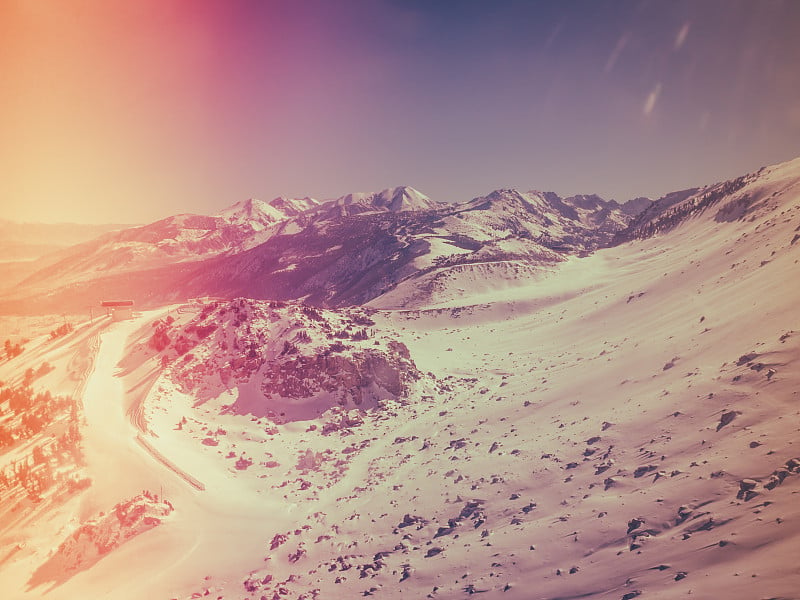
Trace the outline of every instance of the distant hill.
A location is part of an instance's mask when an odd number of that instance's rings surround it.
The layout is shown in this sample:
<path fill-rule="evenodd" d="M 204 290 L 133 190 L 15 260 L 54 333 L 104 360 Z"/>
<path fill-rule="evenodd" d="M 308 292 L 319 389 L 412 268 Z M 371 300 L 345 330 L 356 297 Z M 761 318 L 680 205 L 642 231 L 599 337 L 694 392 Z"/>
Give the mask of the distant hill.
<path fill-rule="evenodd" d="M 48 263 L 47 257 L 63 249 L 90 240 L 110 231 L 129 228 L 131 224 L 120 224 L 22 223 L 0 218 L 0 289 L 7 289 L 14 286 L 32 272 L 42 268 Z"/>

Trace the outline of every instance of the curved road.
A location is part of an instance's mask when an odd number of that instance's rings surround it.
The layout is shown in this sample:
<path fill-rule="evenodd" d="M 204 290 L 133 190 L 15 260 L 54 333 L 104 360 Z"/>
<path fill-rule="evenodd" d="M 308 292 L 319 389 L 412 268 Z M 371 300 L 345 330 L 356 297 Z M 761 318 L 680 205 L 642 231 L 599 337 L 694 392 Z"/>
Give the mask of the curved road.
<path fill-rule="evenodd" d="M 100 345 L 93 370 L 87 381 L 83 397 L 86 422 L 84 446 L 88 472 L 94 482 L 81 504 L 81 520 L 109 510 L 117 503 L 146 489 L 163 496 L 175 506 L 175 512 L 162 525 L 125 543 L 88 570 L 77 574 L 47 595 L 55 600 L 81 597 L 125 599 L 168 598 L 187 594 L 200 588 L 205 576 L 238 578 L 249 569 L 263 566 L 269 537 L 291 525 L 288 506 L 257 494 L 242 481 L 224 476 L 217 463 L 207 462 L 201 474 L 186 473 L 170 461 L 167 450 L 157 447 L 158 438 L 143 437 L 125 415 L 125 387 L 116 367 L 123 355 L 128 336 L 154 315 L 150 313 L 131 321 L 112 323 L 100 336 Z M 187 443 L 197 446 L 198 442 L 187 437 Z M 206 488 L 203 479 L 216 483 Z"/>

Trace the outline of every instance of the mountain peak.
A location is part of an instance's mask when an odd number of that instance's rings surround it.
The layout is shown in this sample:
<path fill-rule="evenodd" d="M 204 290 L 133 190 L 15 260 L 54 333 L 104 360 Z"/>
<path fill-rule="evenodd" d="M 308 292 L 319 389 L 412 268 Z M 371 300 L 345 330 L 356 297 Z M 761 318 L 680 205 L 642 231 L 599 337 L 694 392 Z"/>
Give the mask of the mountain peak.
<path fill-rule="evenodd" d="M 622 212 L 630 216 L 636 216 L 648 208 L 654 202 L 650 198 L 644 197 L 637 197 L 624 202 L 621 206 Z"/>
<path fill-rule="evenodd" d="M 259 199 L 254 198 L 250 198 L 245 200 L 241 200 L 236 202 L 213 216 L 226 219 L 251 218 L 255 215 L 267 212 L 271 212 L 268 203 Z"/>
<path fill-rule="evenodd" d="M 319 205 L 318 201 L 310 197 L 296 198 L 288 198 L 280 196 L 270 201 L 269 205 L 277 210 L 282 211 L 285 215 L 290 217 L 295 216 Z"/>
<path fill-rule="evenodd" d="M 350 215 L 354 214 L 380 211 L 395 212 L 435 210 L 442 208 L 443 204 L 432 200 L 426 195 L 410 186 L 398 186 L 384 189 L 378 192 L 367 193 L 363 192 L 351 193 L 331 201 L 332 205 L 338 208 L 342 213 Z"/>
<path fill-rule="evenodd" d="M 426 195 L 412 187 L 408 186 L 400 186 L 393 188 L 389 188 L 381 192 L 379 197 L 383 200 L 389 200 L 386 205 L 387 209 L 393 212 L 399 212 L 413 210 L 430 210 L 440 208 L 440 204 L 432 200 Z"/>
<path fill-rule="evenodd" d="M 266 226 L 294 217 L 318 205 L 317 201 L 309 197 L 299 199 L 278 197 L 268 202 L 254 198 L 236 202 L 226 209 L 215 215 L 231 223 L 242 224 L 249 221 L 252 225 Z"/>

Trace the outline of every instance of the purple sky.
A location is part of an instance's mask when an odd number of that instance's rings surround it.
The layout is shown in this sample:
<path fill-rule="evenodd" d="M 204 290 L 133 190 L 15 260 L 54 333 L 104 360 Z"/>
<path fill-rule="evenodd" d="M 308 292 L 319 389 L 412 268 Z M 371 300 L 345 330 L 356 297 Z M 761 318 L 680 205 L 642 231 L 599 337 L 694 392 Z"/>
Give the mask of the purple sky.
<path fill-rule="evenodd" d="M 587 1 L 307 0 L 140 2 L 77 0 L 68 3 L 7 0 L 0 8 L 0 71 L 7 74 L 0 99 L 0 181 L 1 217 L 20 220 L 145 222 L 180 212 L 210 213 L 247 197 L 312 196 L 321 199 L 404 184 L 414 186 L 438 201 L 463 201 L 501 187 L 548 190 L 561 194 L 596 193 L 619 201 L 727 179 L 800 154 L 800 2 L 716 0 Z"/>

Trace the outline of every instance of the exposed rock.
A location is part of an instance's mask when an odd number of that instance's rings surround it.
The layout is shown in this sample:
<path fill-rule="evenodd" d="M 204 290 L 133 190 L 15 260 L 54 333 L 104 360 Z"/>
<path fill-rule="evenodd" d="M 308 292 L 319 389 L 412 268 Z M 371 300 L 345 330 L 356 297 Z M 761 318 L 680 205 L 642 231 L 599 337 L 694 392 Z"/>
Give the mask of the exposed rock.
<path fill-rule="evenodd" d="M 635 478 L 639 478 L 657 469 L 657 465 L 644 465 L 636 468 L 633 474 Z"/>
<path fill-rule="evenodd" d="M 758 484 L 758 482 L 754 480 L 750 479 L 744 479 L 739 482 L 740 489 L 737 494 L 737 499 L 742 499 L 748 501 L 758 493 L 753 491 Z"/>
<path fill-rule="evenodd" d="M 720 420 L 716 428 L 717 432 L 727 425 L 731 423 L 741 413 L 737 411 L 726 411 L 721 415 Z"/>
<path fill-rule="evenodd" d="M 306 555 L 306 550 L 303 548 L 298 548 L 297 551 L 288 555 L 288 563 L 295 563 L 299 560 Z"/>
<path fill-rule="evenodd" d="M 638 518 L 633 518 L 628 523 L 627 533 L 629 534 L 640 527 L 645 523 L 644 519 Z"/>
<path fill-rule="evenodd" d="M 270 550 L 274 550 L 278 548 L 288 540 L 287 536 L 283 534 L 276 534 L 272 539 L 270 545 Z"/>
<path fill-rule="evenodd" d="M 440 537 L 451 534 L 454 530 L 455 532 L 455 527 L 451 526 L 447 527 L 439 527 L 437 531 L 434 535 L 434 539 Z"/>
<path fill-rule="evenodd" d="M 428 521 L 422 517 L 405 513 L 403 520 L 396 526 L 399 528 L 403 528 L 413 526 L 422 526 L 427 525 Z"/>
<path fill-rule="evenodd" d="M 200 403 L 218 396 L 223 389 L 236 390 L 244 387 L 261 390 L 261 399 L 251 393 L 239 394 L 235 402 L 223 408 L 230 412 L 268 417 L 282 422 L 314 418 L 329 409 L 339 406 L 363 409 L 379 407 L 382 400 L 404 400 L 409 396 L 412 384 L 421 377 L 407 347 L 402 342 L 384 337 L 372 341 L 368 329 L 354 329 L 360 324 L 373 323 L 365 309 L 351 308 L 336 312 L 313 308 L 299 303 L 271 302 L 239 298 L 234 300 L 210 304 L 187 324 L 181 326 L 162 323 L 166 336 L 177 341 L 161 354 L 169 366 L 168 375 L 181 390 L 194 396 Z"/>
<path fill-rule="evenodd" d="M 413 572 L 413 570 L 410 564 L 403 564 L 402 566 L 402 570 L 401 579 L 398 581 L 402 582 L 410 578 Z"/>
<path fill-rule="evenodd" d="M 62 572 L 78 571 L 90 567 L 105 555 L 134 537 L 159 525 L 173 510 L 171 503 L 159 499 L 147 491 L 135 497 L 119 503 L 108 513 L 83 523 L 65 540 L 42 568 L 57 565 Z"/>
<path fill-rule="evenodd" d="M 685 521 L 693 514 L 693 510 L 685 506 L 680 506 L 677 512 L 677 516 L 675 524 L 679 525 Z"/>
<path fill-rule="evenodd" d="M 757 353 L 751 353 L 740 356 L 737 360 L 736 363 L 737 366 L 742 366 L 750 362 L 759 356 Z"/>

